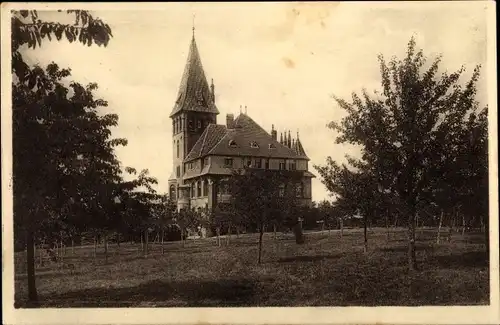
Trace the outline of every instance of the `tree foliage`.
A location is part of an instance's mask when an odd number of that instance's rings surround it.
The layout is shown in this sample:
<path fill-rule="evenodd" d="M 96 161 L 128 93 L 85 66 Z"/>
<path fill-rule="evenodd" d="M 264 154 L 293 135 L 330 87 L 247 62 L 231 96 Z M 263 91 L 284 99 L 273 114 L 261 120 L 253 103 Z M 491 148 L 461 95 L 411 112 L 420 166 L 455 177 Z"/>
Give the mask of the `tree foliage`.
<path fill-rule="evenodd" d="M 374 183 L 381 193 L 385 193 L 406 217 L 409 229 L 410 268 L 415 268 L 414 247 L 415 216 L 420 205 L 431 202 L 456 205 L 472 199 L 477 187 L 481 186 L 480 194 L 486 196 L 487 173 L 486 126 L 487 109 L 479 106 L 475 98 L 480 71 L 479 67 L 475 68 L 470 79 L 462 86 L 461 79 L 465 70 L 463 67 L 452 73 L 439 73 L 441 56 L 429 63 L 421 50 L 417 50 L 413 37 L 408 44 L 406 56 L 402 59 L 393 58 L 387 63 L 383 56 L 379 56 L 382 92 L 371 95 L 364 89 L 360 94 L 353 93 L 351 102 L 334 96 L 337 103 L 348 114 L 338 123 L 333 121 L 327 126 L 337 132 L 336 144 L 347 143 L 361 147 L 361 156 L 357 158 L 348 157 L 348 167 L 367 176 L 363 186 Z M 340 181 L 342 173 L 347 173 L 347 167 L 342 168 L 329 157 L 325 166 L 316 166 L 329 190 L 343 197 L 350 189 Z M 484 204 L 476 213 L 485 214 Z M 376 193 L 372 186 L 370 192 Z M 365 190 L 359 187 L 361 193 Z"/>

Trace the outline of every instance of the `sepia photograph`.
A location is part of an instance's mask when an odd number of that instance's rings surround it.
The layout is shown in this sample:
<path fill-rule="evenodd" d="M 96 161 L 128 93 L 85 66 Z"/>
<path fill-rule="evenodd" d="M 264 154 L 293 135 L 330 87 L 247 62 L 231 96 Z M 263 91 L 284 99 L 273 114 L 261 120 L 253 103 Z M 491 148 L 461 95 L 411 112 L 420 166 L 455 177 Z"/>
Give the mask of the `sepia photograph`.
<path fill-rule="evenodd" d="M 73 322 L 70 311 L 83 322 L 110 323 L 84 310 L 117 310 L 142 310 L 144 317 L 181 311 L 191 315 L 153 320 L 165 322 L 233 322 L 273 322 L 312 323 L 361 321 L 359 312 L 346 313 L 346 307 L 362 307 L 373 316 L 364 322 L 411 320 L 389 312 L 389 307 L 440 307 L 432 315 L 408 308 L 408 313 L 439 324 L 441 310 L 445 322 L 494 324 L 499 321 L 497 132 L 495 7 L 492 1 L 379 2 L 116 3 L 2 4 L 2 270 L 4 307 L 15 313 L 68 311 L 67 317 L 43 322 Z M 275 307 L 276 317 L 264 316 L 266 307 Z M 345 313 L 329 319 L 328 311 Z M 22 316 L 11 316 L 12 321 L 23 323 Z"/>

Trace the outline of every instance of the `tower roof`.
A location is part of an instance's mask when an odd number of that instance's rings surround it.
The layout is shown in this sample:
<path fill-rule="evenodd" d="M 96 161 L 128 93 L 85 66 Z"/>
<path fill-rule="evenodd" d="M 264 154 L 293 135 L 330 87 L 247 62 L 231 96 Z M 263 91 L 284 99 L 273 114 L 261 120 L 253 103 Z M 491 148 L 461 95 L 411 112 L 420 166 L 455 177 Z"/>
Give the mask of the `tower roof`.
<path fill-rule="evenodd" d="M 215 114 L 220 114 L 214 102 L 214 98 L 207 81 L 201 61 L 194 34 L 193 35 L 190 46 L 187 60 L 182 77 L 176 101 L 170 117 L 182 111 L 188 111 L 203 112 Z"/>

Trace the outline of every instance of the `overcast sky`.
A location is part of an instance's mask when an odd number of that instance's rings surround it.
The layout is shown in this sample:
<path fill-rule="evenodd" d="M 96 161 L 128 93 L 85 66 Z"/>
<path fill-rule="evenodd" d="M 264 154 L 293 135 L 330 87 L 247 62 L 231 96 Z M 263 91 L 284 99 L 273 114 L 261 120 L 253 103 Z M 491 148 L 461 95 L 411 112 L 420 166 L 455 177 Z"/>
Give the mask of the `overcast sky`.
<path fill-rule="evenodd" d="M 98 95 L 109 102 L 109 110 L 120 115 L 120 126 L 114 130 L 114 136 L 128 138 L 128 146 L 117 151 L 124 166 L 147 168 L 159 181 L 158 190 L 166 192 L 168 178 L 172 170 L 171 122 L 168 116 L 173 106 L 184 67 L 191 38 L 192 17 L 195 13 L 196 39 L 207 78 L 214 78 L 217 104 L 220 111 L 218 122 L 223 125 L 226 113 L 238 113 L 240 105 L 248 106 L 248 114 L 268 131 L 273 123 L 278 131 L 290 130 L 294 135 L 299 129 L 301 140 L 310 159 L 311 171 L 316 174 L 312 164 L 324 164 L 328 155 L 340 161 L 349 148 L 334 144 L 334 133 L 325 127 L 329 121 L 341 119 L 342 114 L 330 96 L 349 97 L 352 91 L 358 91 L 365 87 L 370 91 L 379 88 L 378 53 L 388 57 L 403 54 L 412 34 L 416 37 L 418 46 L 430 57 L 443 53 L 443 69 L 456 70 L 464 63 L 469 72 L 479 63 L 486 71 L 486 6 L 485 2 L 371 3 L 342 3 L 209 3 L 205 4 L 183 3 L 156 5 L 157 10 L 104 10 L 93 13 L 110 25 L 114 36 L 107 48 L 91 47 L 63 42 L 46 42 L 41 49 L 23 51 L 27 60 L 44 64 L 54 61 L 63 67 L 71 67 L 74 80 L 84 83 L 97 82 L 100 87 Z M 318 177 L 313 182 L 313 200 L 319 201 L 329 196 Z M 486 104 L 486 77 L 483 73 L 478 99 Z M 53 18 L 65 17 L 60 13 L 50 13 Z"/>

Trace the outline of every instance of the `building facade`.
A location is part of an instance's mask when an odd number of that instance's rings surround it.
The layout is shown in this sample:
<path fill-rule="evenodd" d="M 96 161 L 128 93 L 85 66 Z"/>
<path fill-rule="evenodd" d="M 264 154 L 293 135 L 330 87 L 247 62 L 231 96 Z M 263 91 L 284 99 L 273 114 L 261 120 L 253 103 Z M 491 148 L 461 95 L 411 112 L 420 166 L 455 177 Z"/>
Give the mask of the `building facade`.
<path fill-rule="evenodd" d="M 300 174 L 300 181 L 294 181 L 294 189 L 298 201 L 305 205 L 310 205 L 312 200 L 311 180 L 314 176 L 309 170 L 309 160 L 297 133 L 296 138 L 292 138 L 290 131 L 279 136 L 273 126 L 269 133 L 245 113 L 241 113 L 235 118 L 233 114 L 227 114 L 225 124 L 217 124 L 218 109 L 215 102 L 215 88 L 212 80 L 210 86 L 205 75 L 193 33 L 186 65 L 182 77 L 175 105 L 170 115 L 173 129 L 172 141 L 173 149 L 173 171 L 169 179 L 169 196 L 176 201 L 178 210 L 191 209 L 202 212 L 212 211 L 218 204 L 228 203 L 230 199 L 227 183 L 228 178 L 232 177 L 232 170 L 246 167 L 273 170 L 290 170 Z"/>

